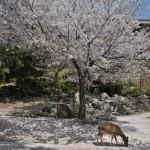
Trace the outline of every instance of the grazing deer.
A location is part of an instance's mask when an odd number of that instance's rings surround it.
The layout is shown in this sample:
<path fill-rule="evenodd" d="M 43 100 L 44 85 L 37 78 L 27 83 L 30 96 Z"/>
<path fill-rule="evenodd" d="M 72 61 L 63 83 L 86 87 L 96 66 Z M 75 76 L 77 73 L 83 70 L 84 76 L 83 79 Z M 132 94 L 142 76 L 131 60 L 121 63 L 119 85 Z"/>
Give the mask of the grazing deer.
<path fill-rule="evenodd" d="M 101 142 L 103 142 L 102 139 L 102 138 L 104 134 L 108 134 L 112 135 L 111 141 L 111 145 L 114 137 L 117 144 L 117 140 L 116 136 L 121 136 L 122 140 L 123 139 L 125 146 L 128 146 L 128 136 L 127 138 L 125 134 L 122 134 L 124 133 L 120 130 L 122 129 L 117 125 L 110 122 L 102 122 L 98 127 L 97 144 L 98 143 L 99 143 L 98 139 L 100 136 Z"/>
<path fill-rule="evenodd" d="M 61 103 L 57 104 L 57 117 L 60 118 L 73 118 L 74 114 L 73 113 L 73 109 L 72 111 L 71 107 L 70 107 L 66 104 Z"/>

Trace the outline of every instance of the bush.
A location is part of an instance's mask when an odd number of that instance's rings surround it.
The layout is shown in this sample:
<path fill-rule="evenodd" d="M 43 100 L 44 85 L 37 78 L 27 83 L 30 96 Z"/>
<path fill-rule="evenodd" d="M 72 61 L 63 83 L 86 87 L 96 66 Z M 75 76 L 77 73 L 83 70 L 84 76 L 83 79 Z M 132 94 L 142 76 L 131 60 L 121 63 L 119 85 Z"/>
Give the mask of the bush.
<path fill-rule="evenodd" d="M 118 94 L 126 96 L 129 95 L 135 97 L 143 95 L 143 94 L 150 95 L 150 85 L 149 83 L 141 88 L 140 87 L 139 82 L 136 80 L 131 80 L 124 82 L 120 82 L 122 81 L 114 83 L 109 82 L 105 83 L 101 83 L 101 82 L 97 80 L 96 82 L 95 80 L 89 90 L 89 93 L 93 95 L 100 95 L 100 93 L 104 92 L 108 94 L 109 96 L 113 96 L 114 94 Z"/>
<path fill-rule="evenodd" d="M 66 68 L 64 69 L 59 73 L 58 78 L 58 86 L 60 89 L 62 93 L 60 94 L 64 94 L 71 95 L 78 87 L 78 86 L 76 82 L 73 82 L 73 81 L 76 77 L 76 72 L 71 68 Z"/>
<path fill-rule="evenodd" d="M 19 92 L 17 88 L 13 86 L 2 86 L 4 87 L 0 87 L 0 95 L 1 97 L 6 96 L 11 96 L 18 95 L 18 91 Z"/>
<path fill-rule="evenodd" d="M 122 83 L 122 88 L 123 86 L 121 94 L 125 96 L 129 95 L 135 97 L 143 95 L 143 94 L 150 95 L 150 84 L 149 83 L 144 85 L 141 89 L 140 87 L 140 83 L 136 80 L 131 81 L 130 79 L 130 81 Z"/>
<path fill-rule="evenodd" d="M 26 50 L 21 49 L 17 47 L 4 46 L 0 45 L 0 82 L 10 82 L 11 79 L 14 78 L 16 79 L 16 84 L 18 87 L 20 83 L 22 79 L 23 79 L 27 76 L 38 76 L 42 75 L 43 72 L 35 69 L 37 67 L 34 67 L 36 61 L 37 63 L 38 59 L 28 54 Z"/>
<path fill-rule="evenodd" d="M 130 88 L 128 89 L 126 94 L 131 96 L 136 97 L 140 96 L 144 94 L 144 90 L 139 88 Z"/>
<path fill-rule="evenodd" d="M 121 94 L 122 88 L 122 84 L 118 82 L 116 83 L 107 82 L 109 83 L 103 83 L 99 81 L 94 81 L 92 85 L 89 90 L 89 93 L 93 95 L 99 95 L 104 92 L 111 96 L 113 96 L 115 94 Z"/>
<path fill-rule="evenodd" d="M 150 85 L 146 86 L 145 85 L 144 90 L 146 95 L 150 96 Z"/>
<path fill-rule="evenodd" d="M 21 89 L 23 93 L 35 95 L 36 96 L 47 95 L 52 96 L 50 95 L 56 96 L 71 95 L 74 90 L 76 89 L 77 85 L 67 81 L 66 80 L 71 73 L 70 70 L 65 69 L 67 70 L 60 72 L 60 74 L 57 81 L 52 77 L 51 78 L 43 76 L 39 77 L 37 77 L 29 76 L 23 79 L 20 83 L 20 84 L 19 88 Z"/>
<path fill-rule="evenodd" d="M 20 87 L 23 92 L 27 92 L 27 93 L 31 92 L 33 95 L 40 96 L 44 94 L 50 95 L 52 91 L 52 89 L 54 85 L 53 81 L 50 79 L 46 77 L 39 77 L 35 78 L 35 77 L 30 76 L 28 77 L 27 77 L 23 80 L 22 81 L 20 85 Z"/>

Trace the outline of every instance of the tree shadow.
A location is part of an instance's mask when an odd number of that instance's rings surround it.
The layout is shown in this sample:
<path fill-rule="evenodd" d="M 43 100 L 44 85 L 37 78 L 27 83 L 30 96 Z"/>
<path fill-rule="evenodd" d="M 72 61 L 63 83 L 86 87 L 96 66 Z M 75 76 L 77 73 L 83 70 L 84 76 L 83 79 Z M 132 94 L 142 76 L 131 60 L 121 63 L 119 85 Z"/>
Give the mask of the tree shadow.
<path fill-rule="evenodd" d="M 111 146 L 115 147 L 113 146 L 120 147 L 128 147 L 123 144 L 118 144 L 120 143 L 116 144 L 112 143 L 112 144 L 108 142 L 102 142 L 96 143 L 98 142 L 93 142 L 94 145 L 99 146 Z"/>
<path fill-rule="evenodd" d="M 137 150 L 150 150 L 150 143 L 143 143 L 145 144 L 138 143 L 140 144 L 132 145 L 134 144 L 129 144 L 129 148 L 131 148 Z"/>
<path fill-rule="evenodd" d="M 77 143 L 81 142 L 85 142 L 91 140 L 92 142 L 95 138 L 92 133 L 95 133 L 95 126 L 84 124 L 84 125 L 76 119 L 64 119 L 48 118 L 44 117 L 36 118 L 14 117 L 7 117 L 7 120 L 5 119 L 0 118 L 0 125 L 1 123 L 0 129 L 1 135 L 2 135 L 0 139 L 2 141 L 9 141 L 13 142 L 20 141 L 24 141 L 28 140 L 28 136 L 31 140 L 31 142 L 36 143 L 55 143 L 55 140 L 58 140 L 58 144 L 63 138 L 67 138 L 65 144 Z"/>
<path fill-rule="evenodd" d="M 15 123 L 17 123 L 17 120 L 15 118 L 11 117 L 0 117 L 0 150 L 19 149 L 24 149 L 28 148 L 32 150 L 58 150 L 55 148 L 47 148 L 40 146 L 34 146 L 34 148 L 28 146 L 26 142 L 25 143 L 24 138 L 27 135 L 35 136 L 33 135 L 35 134 L 31 132 L 33 131 L 29 129 L 31 128 L 26 128 L 24 125 L 27 123 L 26 121 L 22 123 L 24 124 L 23 126 Z M 41 142 L 41 140 L 40 138 L 38 142 Z M 19 118 L 18 121 L 20 121 Z M 23 137 L 21 136 L 24 135 Z"/>
<path fill-rule="evenodd" d="M 47 103 L 44 103 L 44 101 L 40 101 L 42 102 L 38 102 L 34 103 L 34 102 L 28 106 L 24 106 L 20 108 L 16 107 L 15 110 L 11 111 L 8 116 L 24 117 L 38 118 L 39 117 L 55 117 L 55 115 L 50 113 L 51 112 L 43 112 L 42 109 L 43 107 L 48 106 L 49 106 L 50 110 L 51 108 L 55 108 L 55 104 L 52 103 L 48 105 Z"/>
<path fill-rule="evenodd" d="M 102 142 L 104 143 L 98 142 L 100 143 L 94 142 L 93 143 L 94 145 L 99 146 L 115 147 L 123 147 L 130 148 L 136 150 L 149 150 L 150 148 L 150 143 L 141 144 L 141 143 L 134 145 L 130 144 L 127 146 L 126 146 L 123 144 L 118 144 L 120 143 L 116 144 L 112 143 L 112 144 L 108 142 Z"/>
<path fill-rule="evenodd" d="M 127 121 L 122 121 L 116 120 L 113 122 L 125 124 L 129 124 L 129 122 Z"/>
<path fill-rule="evenodd" d="M 86 122 L 80 121 L 77 119 L 61 119 L 53 118 L 41 117 L 37 118 L 15 117 L 8 117 L 9 121 L 10 122 L 5 122 L 2 120 L 0 120 L 0 131 L 4 131 L 4 127 L 6 129 L 7 127 L 7 132 L 5 132 L 8 138 L 14 139 L 13 138 L 18 136 L 18 140 L 24 141 L 29 139 L 26 138 L 30 137 L 34 144 L 35 143 L 55 143 L 55 142 L 59 144 L 63 142 L 63 144 L 67 145 L 68 144 L 79 143 L 83 142 L 84 143 L 90 143 L 96 140 L 97 128 L 97 123 L 95 122 Z M 133 127 L 128 126 L 126 127 L 125 125 L 124 129 L 125 131 L 129 131 L 129 130 L 133 132 L 136 131 Z M 3 125 L 3 129 L 1 126 Z M 64 141 L 65 138 L 65 143 Z"/>
<path fill-rule="evenodd" d="M 31 150 L 58 150 L 55 148 L 46 148 L 39 146 L 41 147 L 31 148 L 29 149 Z"/>
<path fill-rule="evenodd" d="M 24 148 L 24 144 L 23 144 L 20 142 L 14 137 L 12 138 L 13 135 L 13 131 L 11 129 L 13 125 L 9 122 L 6 120 L 2 118 L 0 118 L 0 149 L 4 150 L 13 149 L 17 149 Z"/>
<path fill-rule="evenodd" d="M 9 117 L 0 117 L 0 143 L 2 142 L 7 144 L 7 143 L 13 146 L 14 142 L 15 143 L 14 148 L 18 143 L 18 148 L 19 146 L 21 147 L 25 146 L 24 142 L 25 143 L 29 142 L 30 143 L 57 144 L 61 144 L 65 145 L 77 143 L 88 143 L 93 144 L 99 146 L 109 146 L 124 147 L 124 144 L 111 144 L 107 142 L 101 143 L 97 145 L 96 141 L 95 143 L 92 142 L 96 140 L 97 127 L 97 123 L 92 121 L 91 122 L 87 121 L 84 122 L 77 119 L 62 119 L 43 117 L 36 118 L 22 117 L 17 117 L 11 116 Z M 150 147 L 150 143 L 144 144 L 146 143 L 139 143 L 141 142 L 137 140 L 139 139 L 134 139 L 129 137 L 129 147 L 140 150 L 141 149 L 147 149 Z M 123 124 L 122 126 L 124 131 L 127 132 L 136 132 L 137 130 L 134 126 L 128 125 L 127 126 Z M 47 150 L 47 148 L 39 146 L 36 147 L 32 149 L 42 149 Z M 2 150 L 4 149 L 5 150 L 4 144 L 2 145 Z M 131 146 L 130 143 L 134 143 Z"/>

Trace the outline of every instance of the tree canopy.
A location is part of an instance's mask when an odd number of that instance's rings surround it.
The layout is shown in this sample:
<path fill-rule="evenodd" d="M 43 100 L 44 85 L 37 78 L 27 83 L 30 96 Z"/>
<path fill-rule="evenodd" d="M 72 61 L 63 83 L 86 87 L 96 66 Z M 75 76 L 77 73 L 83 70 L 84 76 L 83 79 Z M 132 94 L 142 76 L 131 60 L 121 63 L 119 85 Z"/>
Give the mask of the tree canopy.
<path fill-rule="evenodd" d="M 26 49 L 31 50 L 32 55 L 42 59 L 41 64 L 45 63 L 50 68 L 54 69 L 63 64 L 73 65 L 78 73 L 80 91 L 80 109 L 79 118 L 85 118 L 85 88 L 99 75 L 113 79 L 123 78 L 126 78 L 138 76 L 140 66 L 145 63 L 148 59 L 146 58 L 149 54 L 149 33 L 143 30 L 139 32 L 133 32 L 139 25 L 138 21 L 134 17 L 140 6 L 142 0 L 129 0 L 125 1 L 119 0 L 53 0 L 18 0 L 12 3 L 8 0 L 4 2 L 0 2 L 1 5 L 0 10 L 0 17 L 1 25 L 0 30 L 1 34 L 0 41 L 3 43 L 8 43 L 15 44 L 19 47 L 26 47 Z M 144 55 L 145 50 L 148 54 Z M 115 73 L 115 77 L 111 75 Z M 145 65 L 142 66 L 146 69 Z"/>

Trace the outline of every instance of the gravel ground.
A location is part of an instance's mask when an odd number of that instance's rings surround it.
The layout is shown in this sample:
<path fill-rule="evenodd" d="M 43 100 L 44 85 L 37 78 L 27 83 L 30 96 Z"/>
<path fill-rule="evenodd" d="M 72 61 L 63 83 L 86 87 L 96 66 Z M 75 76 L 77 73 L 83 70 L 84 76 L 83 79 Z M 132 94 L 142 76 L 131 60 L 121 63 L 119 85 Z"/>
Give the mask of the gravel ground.
<path fill-rule="evenodd" d="M 103 137 L 104 144 L 97 145 L 96 142 L 97 124 L 83 124 L 76 119 L 68 119 L 42 118 L 31 118 L 0 116 L 0 150 L 22 150 L 20 149 L 27 150 L 96 150 L 103 149 L 125 150 L 129 149 L 130 150 L 150 150 L 150 112 L 146 113 L 130 116 L 121 116 L 117 118 L 117 122 L 127 136 L 129 136 L 129 147 L 124 147 L 122 139 L 118 136 L 118 143 L 120 144 L 115 144 L 115 141 L 113 141 L 113 145 L 110 145 L 110 140 L 111 138 L 108 134 Z"/>

